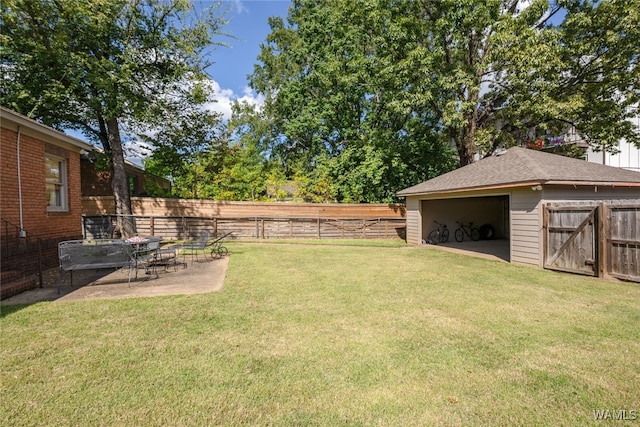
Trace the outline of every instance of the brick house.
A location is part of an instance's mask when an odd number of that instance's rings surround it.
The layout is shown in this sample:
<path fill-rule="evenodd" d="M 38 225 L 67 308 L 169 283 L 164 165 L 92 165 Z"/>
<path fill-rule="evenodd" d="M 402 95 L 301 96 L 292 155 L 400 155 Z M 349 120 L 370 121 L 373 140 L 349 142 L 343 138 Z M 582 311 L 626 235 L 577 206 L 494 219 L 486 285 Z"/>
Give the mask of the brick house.
<path fill-rule="evenodd" d="M 91 151 L 81 157 L 81 192 L 83 197 L 104 196 L 113 196 L 111 172 L 104 167 L 99 166 L 100 162 L 99 160 L 103 152 L 98 147 L 94 147 Z M 131 162 L 125 160 L 125 169 L 131 197 L 161 196 L 168 197 L 171 193 L 171 182 L 167 179 L 153 175 L 137 165 Z"/>
<path fill-rule="evenodd" d="M 2 299 L 21 291 L 35 283 L 38 273 L 45 269 L 57 266 L 57 243 L 62 240 L 82 238 L 82 217 L 80 167 L 80 153 L 93 148 L 89 144 L 39 123 L 4 107 L 0 107 L 0 226 L 0 265 L 2 273 Z M 9 285 L 17 282 L 21 283 L 19 291 L 12 290 Z"/>

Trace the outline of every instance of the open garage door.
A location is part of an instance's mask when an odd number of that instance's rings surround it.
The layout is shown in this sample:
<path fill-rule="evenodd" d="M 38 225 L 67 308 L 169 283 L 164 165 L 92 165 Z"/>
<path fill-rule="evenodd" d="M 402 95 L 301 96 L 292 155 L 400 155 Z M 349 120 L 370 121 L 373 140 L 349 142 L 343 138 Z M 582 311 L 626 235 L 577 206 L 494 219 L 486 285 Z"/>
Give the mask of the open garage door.
<path fill-rule="evenodd" d="M 425 243 L 430 232 L 437 227 L 437 223 L 445 224 L 449 230 L 449 241 L 440 245 L 496 256 L 507 261 L 510 261 L 509 246 L 510 229 L 509 224 L 510 200 L 508 195 L 493 195 L 489 196 L 422 200 L 422 232 Z M 472 222 L 475 227 L 479 228 L 485 225 L 489 225 L 493 231 L 490 239 L 474 242 L 466 238 L 461 242 L 456 242 L 454 237 L 459 221 L 467 224 Z"/>

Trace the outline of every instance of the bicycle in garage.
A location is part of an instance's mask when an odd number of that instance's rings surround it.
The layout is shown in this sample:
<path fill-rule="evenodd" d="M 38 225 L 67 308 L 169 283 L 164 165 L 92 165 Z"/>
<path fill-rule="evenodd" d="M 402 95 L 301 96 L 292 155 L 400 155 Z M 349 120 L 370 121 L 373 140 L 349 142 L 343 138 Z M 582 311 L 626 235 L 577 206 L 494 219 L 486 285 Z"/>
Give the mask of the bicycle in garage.
<path fill-rule="evenodd" d="M 448 241 L 450 232 L 446 224 L 440 223 L 434 220 L 435 225 L 438 227 L 430 232 L 427 238 L 427 243 L 435 245 L 439 243 L 445 243 Z"/>
<path fill-rule="evenodd" d="M 473 222 L 469 222 L 468 225 L 461 221 L 455 221 L 459 226 L 454 233 L 455 240 L 458 242 L 463 242 L 465 235 L 472 240 L 476 241 L 480 240 L 480 233 L 479 229 L 473 226 Z"/>

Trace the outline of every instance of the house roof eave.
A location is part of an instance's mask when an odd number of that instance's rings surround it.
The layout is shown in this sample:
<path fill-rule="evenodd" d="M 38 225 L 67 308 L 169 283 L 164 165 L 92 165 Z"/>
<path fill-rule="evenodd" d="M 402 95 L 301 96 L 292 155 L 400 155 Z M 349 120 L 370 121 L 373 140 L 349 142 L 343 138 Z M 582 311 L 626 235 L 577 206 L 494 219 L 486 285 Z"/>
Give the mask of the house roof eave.
<path fill-rule="evenodd" d="M 640 187 L 640 182 L 622 182 L 600 181 L 565 181 L 557 180 L 547 181 L 540 180 L 536 181 L 529 181 L 525 182 L 504 184 L 489 186 L 468 187 L 448 190 L 420 191 L 413 192 L 409 191 L 402 191 L 395 194 L 400 197 L 430 196 L 439 195 L 447 195 L 475 191 L 481 191 L 505 189 L 540 185 L 551 186 L 600 187 L 621 188 Z"/>
<path fill-rule="evenodd" d="M 400 197 L 417 196 L 424 196 L 428 195 L 431 196 L 439 194 L 443 195 L 476 191 L 497 190 L 531 186 L 544 185 L 546 181 L 537 180 L 532 181 L 527 181 L 521 182 L 500 184 L 487 186 L 468 187 L 446 190 L 422 191 L 410 192 L 412 191 L 401 191 L 396 194 Z"/>
<path fill-rule="evenodd" d="M 553 185 L 586 186 L 617 187 L 640 187 L 640 182 L 635 182 L 601 181 L 560 181 L 556 180 L 546 182 L 546 185 Z"/>
<path fill-rule="evenodd" d="M 13 123 L 16 127 L 19 126 L 26 129 L 43 136 L 51 138 L 59 143 L 65 144 L 74 148 L 78 151 L 85 150 L 92 150 L 93 146 L 79 139 L 52 128 L 4 107 L 0 106 L 0 110 L 3 127 L 10 128 L 6 124 L 6 122 Z"/>

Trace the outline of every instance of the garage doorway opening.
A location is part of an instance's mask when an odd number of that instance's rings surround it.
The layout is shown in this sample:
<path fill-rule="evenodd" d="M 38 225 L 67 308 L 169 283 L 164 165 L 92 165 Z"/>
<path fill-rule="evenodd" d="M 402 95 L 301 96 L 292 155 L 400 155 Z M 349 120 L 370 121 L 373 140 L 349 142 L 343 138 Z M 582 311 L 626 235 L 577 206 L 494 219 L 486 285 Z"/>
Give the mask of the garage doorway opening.
<path fill-rule="evenodd" d="M 438 245 L 444 247 L 498 258 L 510 262 L 510 202 L 509 195 L 493 195 L 491 196 L 422 200 L 422 238 L 426 243 L 428 234 L 437 227 L 436 222 L 446 225 L 449 230 L 449 241 Z M 481 232 L 483 239 L 473 242 L 466 234 L 462 242 L 457 242 L 455 238 L 455 230 L 459 227 L 458 221 L 467 224 L 472 222 L 474 227 L 480 228 L 489 226 L 491 231 L 490 236 Z"/>

